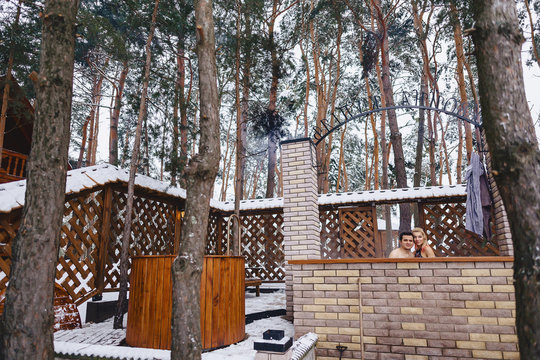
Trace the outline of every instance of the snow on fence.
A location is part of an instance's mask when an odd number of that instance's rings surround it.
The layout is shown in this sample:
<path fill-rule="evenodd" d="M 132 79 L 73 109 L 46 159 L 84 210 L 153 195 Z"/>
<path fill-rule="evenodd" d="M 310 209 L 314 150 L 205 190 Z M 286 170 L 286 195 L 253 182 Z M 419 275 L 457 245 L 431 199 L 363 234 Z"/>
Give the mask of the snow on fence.
<path fill-rule="evenodd" d="M 464 185 L 426 188 L 368 191 L 353 193 L 320 195 L 318 199 L 320 214 L 321 259 L 384 257 L 384 240 L 377 227 L 376 215 L 379 206 L 404 202 L 418 204 L 422 222 L 435 251 L 440 256 L 479 256 L 500 254 L 497 244 L 468 236 L 464 230 L 464 210 L 465 196 Z M 127 172 L 106 164 L 88 168 L 73 170 L 68 173 L 64 219 L 62 226 L 56 280 L 70 295 L 78 305 L 101 291 L 115 291 L 119 286 L 119 260 L 127 191 Z M 163 182 L 137 175 L 131 238 L 130 255 L 173 255 L 180 241 L 181 218 L 185 200 L 185 191 Z M 257 276 L 264 281 L 283 281 L 285 277 L 283 245 L 283 198 L 241 201 L 242 253 L 246 257 L 247 277 Z M 0 185 L 0 291 L 6 288 L 11 261 L 11 245 L 19 226 L 24 201 L 25 181 Z M 206 254 L 222 254 L 226 252 L 228 218 L 234 209 L 231 203 L 212 200 Z"/>

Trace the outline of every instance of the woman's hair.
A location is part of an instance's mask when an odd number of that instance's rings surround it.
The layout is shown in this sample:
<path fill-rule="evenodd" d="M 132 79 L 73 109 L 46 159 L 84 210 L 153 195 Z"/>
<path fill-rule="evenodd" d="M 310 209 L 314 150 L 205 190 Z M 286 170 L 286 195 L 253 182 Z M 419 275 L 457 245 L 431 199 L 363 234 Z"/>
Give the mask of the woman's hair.
<path fill-rule="evenodd" d="M 428 243 L 427 237 L 423 229 L 418 227 L 412 229 L 412 233 L 418 232 L 422 234 L 423 241 L 422 246 L 422 247 L 429 244 Z"/>

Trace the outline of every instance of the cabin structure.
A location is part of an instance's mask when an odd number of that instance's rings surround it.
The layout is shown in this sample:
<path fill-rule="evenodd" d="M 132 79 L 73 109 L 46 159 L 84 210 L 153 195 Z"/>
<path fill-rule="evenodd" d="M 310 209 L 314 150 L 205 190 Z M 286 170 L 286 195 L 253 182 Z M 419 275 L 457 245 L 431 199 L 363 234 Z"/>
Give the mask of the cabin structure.
<path fill-rule="evenodd" d="M 26 163 L 30 152 L 34 118 L 34 108 L 26 97 L 22 89 L 12 77 L 9 86 L 9 93 L 7 107 L 7 115 L 3 143 L 0 142 L 0 147 L 2 154 L 0 169 L 0 183 L 20 180 L 26 178 Z M 0 77 L 0 94 L 4 93 L 7 79 L 5 75 Z M 0 101 L 0 108 L 3 106 Z"/>
<path fill-rule="evenodd" d="M 263 282 L 285 282 L 287 317 L 294 321 L 295 339 L 312 331 L 318 335 L 317 359 L 361 358 L 366 359 L 390 358 L 394 359 L 441 357 L 452 359 L 518 358 L 515 322 L 515 302 L 512 278 L 513 250 L 508 226 L 495 227 L 495 237 L 487 240 L 467 234 L 464 229 L 466 193 L 464 185 L 367 191 L 318 195 L 316 187 L 316 170 L 313 165 L 314 145 L 309 139 L 298 139 L 281 143 L 284 197 L 240 201 L 241 255 L 245 262 L 244 278 L 258 278 Z M 126 202 L 128 172 L 108 164 L 68 171 L 64 217 L 61 233 L 56 281 L 69 295 L 75 304 L 80 304 L 101 292 L 118 291 L 120 248 Z M 131 258 L 143 255 L 175 255 L 178 251 L 186 190 L 137 174 L 130 251 Z M 429 259 L 386 259 L 384 238 L 380 234 L 377 218 L 383 205 L 408 203 L 418 207 L 421 227 L 426 231 L 431 245 L 438 257 Z M 26 184 L 20 181 L 0 185 L 0 291 L 7 286 L 12 242 L 19 227 Z M 234 212 L 234 203 L 212 200 L 205 251 L 209 256 L 225 254 L 228 241 L 227 223 Z M 503 213 L 495 210 L 495 215 L 504 225 Z"/>

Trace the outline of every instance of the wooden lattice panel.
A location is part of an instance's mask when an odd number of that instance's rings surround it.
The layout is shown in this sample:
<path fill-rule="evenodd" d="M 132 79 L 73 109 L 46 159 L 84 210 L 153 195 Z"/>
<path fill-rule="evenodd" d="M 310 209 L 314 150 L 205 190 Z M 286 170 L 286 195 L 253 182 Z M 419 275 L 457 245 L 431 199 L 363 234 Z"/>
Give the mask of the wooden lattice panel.
<path fill-rule="evenodd" d="M 227 239 L 226 230 L 226 221 L 221 213 L 214 212 L 211 211 L 209 217 L 207 235 L 207 241 L 205 247 L 205 255 L 222 255 L 226 253 L 226 237 Z"/>
<path fill-rule="evenodd" d="M 246 269 L 246 277 L 257 277 L 264 281 L 281 281 L 285 279 L 283 242 L 283 235 L 282 228 L 283 218 L 282 214 L 262 213 L 264 214 L 250 214 L 241 216 L 242 233 L 242 254 L 245 258 Z"/>
<path fill-rule="evenodd" d="M 478 236 L 470 233 L 465 230 L 465 213 L 466 211 L 464 203 L 436 203 L 432 204 L 420 204 L 422 218 L 423 228 L 427 235 L 430 244 L 437 256 L 488 256 L 499 255 L 499 250 L 496 243 L 486 242 Z"/>
<path fill-rule="evenodd" d="M 139 197 L 134 197 L 134 204 L 132 230 L 132 234 L 137 255 L 169 255 L 173 254 L 174 246 L 174 240 L 175 208 L 173 205 L 158 201 Z"/>
<path fill-rule="evenodd" d="M 326 259 L 337 259 L 341 257 L 342 245 L 340 238 L 339 211 L 336 209 L 326 209 L 320 208 L 319 215 L 321 226 L 320 234 L 321 244 L 321 258 Z"/>
<path fill-rule="evenodd" d="M 341 248 L 341 258 L 366 258 L 383 257 L 382 245 L 378 234 L 375 207 L 356 207 L 354 208 L 341 208 L 339 211 L 340 236 L 342 245 Z"/>
<path fill-rule="evenodd" d="M 155 200 L 136 196 L 134 200 L 132 223 L 132 228 L 129 251 L 129 258 L 138 255 L 168 255 L 173 254 L 174 247 L 175 215 L 175 209 L 173 205 Z M 125 209 L 127 202 L 127 195 L 120 191 L 113 191 L 110 236 L 104 276 L 105 288 L 117 288 L 119 284 L 120 273 L 119 268 L 122 238 L 122 234 L 124 227 Z"/>
<path fill-rule="evenodd" d="M 56 282 L 61 285 L 69 294 L 74 301 L 83 297 L 93 289 L 96 275 L 96 263 L 98 258 L 99 234 L 101 227 L 101 218 L 103 210 L 103 191 L 97 191 L 84 196 L 73 198 L 65 203 L 64 216 L 60 238 L 60 247 L 56 275 Z"/>

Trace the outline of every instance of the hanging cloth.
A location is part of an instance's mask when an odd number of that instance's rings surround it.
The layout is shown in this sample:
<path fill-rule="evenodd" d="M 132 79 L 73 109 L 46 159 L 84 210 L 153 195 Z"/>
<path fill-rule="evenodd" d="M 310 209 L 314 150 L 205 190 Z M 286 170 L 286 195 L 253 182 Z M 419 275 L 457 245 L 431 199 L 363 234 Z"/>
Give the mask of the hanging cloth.
<path fill-rule="evenodd" d="M 477 153 L 472 153 L 470 164 L 467 168 L 466 175 L 466 191 L 467 195 L 466 204 L 466 216 L 465 229 L 481 236 L 483 236 L 484 229 L 484 225 L 481 193 L 480 178 L 483 172 L 483 168 Z"/>

